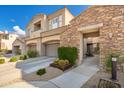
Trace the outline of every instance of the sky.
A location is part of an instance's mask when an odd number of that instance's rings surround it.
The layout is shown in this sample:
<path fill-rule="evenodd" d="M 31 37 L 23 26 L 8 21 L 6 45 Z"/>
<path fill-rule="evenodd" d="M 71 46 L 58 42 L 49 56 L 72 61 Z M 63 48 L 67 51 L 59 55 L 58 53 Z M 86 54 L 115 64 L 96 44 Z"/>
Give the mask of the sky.
<path fill-rule="evenodd" d="M 37 15 L 35 14 L 43 13 L 47 15 L 51 14 L 60 9 L 64 8 L 64 5 L 14 5 L 16 6 L 12 5 L 0 5 L 0 31 L 4 31 L 6 30 L 10 32 L 16 31 L 20 32 L 24 34 L 23 31 L 24 33 L 25 29 L 26 26 L 33 16 Z M 77 16 L 78 15 L 89 7 L 91 6 L 87 5 L 66 5 L 66 6 L 74 16 Z"/>

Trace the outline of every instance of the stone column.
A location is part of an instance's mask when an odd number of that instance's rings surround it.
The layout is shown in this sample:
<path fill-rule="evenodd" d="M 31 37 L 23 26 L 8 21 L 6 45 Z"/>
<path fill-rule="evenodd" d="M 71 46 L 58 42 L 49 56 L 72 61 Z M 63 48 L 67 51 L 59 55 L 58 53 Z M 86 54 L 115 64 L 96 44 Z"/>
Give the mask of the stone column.
<path fill-rule="evenodd" d="M 41 56 L 45 56 L 45 46 L 41 41 Z"/>
<path fill-rule="evenodd" d="M 83 59 L 83 33 L 80 33 L 80 40 L 79 53 L 79 58 L 78 65 L 80 65 L 82 63 Z"/>
<path fill-rule="evenodd" d="M 41 55 L 41 40 L 39 38 L 37 41 L 37 46 L 36 44 L 37 51 L 39 54 L 40 57 Z"/>

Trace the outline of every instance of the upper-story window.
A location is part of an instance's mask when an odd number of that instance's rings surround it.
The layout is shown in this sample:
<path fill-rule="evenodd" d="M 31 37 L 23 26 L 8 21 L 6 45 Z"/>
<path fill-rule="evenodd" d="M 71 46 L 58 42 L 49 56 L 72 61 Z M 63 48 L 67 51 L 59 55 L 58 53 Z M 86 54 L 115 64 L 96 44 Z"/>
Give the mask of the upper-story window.
<path fill-rule="evenodd" d="M 50 20 L 49 21 L 49 30 L 57 28 L 62 26 L 62 15 L 59 16 L 54 18 Z"/>
<path fill-rule="evenodd" d="M 40 21 L 36 23 L 34 25 L 34 31 L 41 30 L 41 21 Z"/>

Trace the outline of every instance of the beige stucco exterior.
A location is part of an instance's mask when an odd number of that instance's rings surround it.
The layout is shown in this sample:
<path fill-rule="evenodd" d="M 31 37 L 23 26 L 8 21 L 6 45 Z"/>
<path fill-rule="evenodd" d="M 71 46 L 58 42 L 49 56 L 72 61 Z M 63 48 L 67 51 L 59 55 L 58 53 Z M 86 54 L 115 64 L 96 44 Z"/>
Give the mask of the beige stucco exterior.
<path fill-rule="evenodd" d="M 16 47 L 18 47 L 21 53 L 21 54 L 25 54 L 26 48 L 25 50 L 26 46 L 25 48 L 25 42 L 24 38 L 18 38 L 13 42 L 12 47 L 13 45 L 13 54 L 15 54 L 16 56 L 15 50 L 16 52 Z"/>
<path fill-rule="evenodd" d="M 57 11 L 56 12 L 49 15 L 41 14 L 39 14 L 33 17 L 31 21 L 30 21 L 26 27 L 26 37 L 25 41 L 26 45 L 26 51 L 28 51 L 28 47 L 32 45 L 33 44 L 35 44 L 35 47 L 37 51 L 38 51 L 40 56 L 44 56 L 46 55 L 46 51 L 49 44 L 51 44 L 52 47 L 52 44 L 56 43 L 58 47 L 59 43 L 60 45 L 60 40 L 61 32 L 62 34 L 65 30 L 67 25 L 69 24 L 70 20 L 72 20 L 74 17 L 69 11 L 67 8 L 62 8 L 64 9 L 61 9 Z M 49 28 L 49 22 L 55 18 L 59 17 L 60 15 L 62 18 L 62 22 L 61 26 L 56 28 L 52 29 Z M 35 31 L 35 26 L 38 26 L 36 27 L 40 29 L 36 30 Z"/>

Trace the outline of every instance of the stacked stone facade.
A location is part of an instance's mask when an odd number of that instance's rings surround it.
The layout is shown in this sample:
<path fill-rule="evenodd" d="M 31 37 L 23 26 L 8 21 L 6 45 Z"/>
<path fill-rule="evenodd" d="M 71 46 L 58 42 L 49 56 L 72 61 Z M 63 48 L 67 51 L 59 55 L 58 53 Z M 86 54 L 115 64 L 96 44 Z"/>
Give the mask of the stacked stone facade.
<path fill-rule="evenodd" d="M 87 10 L 83 12 L 78 16 L 73 19 L 67 27 L 65 32 L 61 35 L 61 39 L 60 42 L 61 46 L 73 46 L 78 48 L 79 50 L 80 42 L 80 37 L 81 33 L 78 30 L 79 27 L 80 29 L 80 26 L 94 25 L 95 24 L 103 23 L 103 26 L 99 28 L 99 34 L 100 52 L 100 63 L 103 68 L 104 66 L 104 61 L 106 56 L 111 49 L 113 52 L 117 52 L 122 53 L 124 52 L 124 6 L 91 6 L 91 7 L 87 9 Z M 111 37 L 111 39 L 109 35 L 113 36 Z"/>

